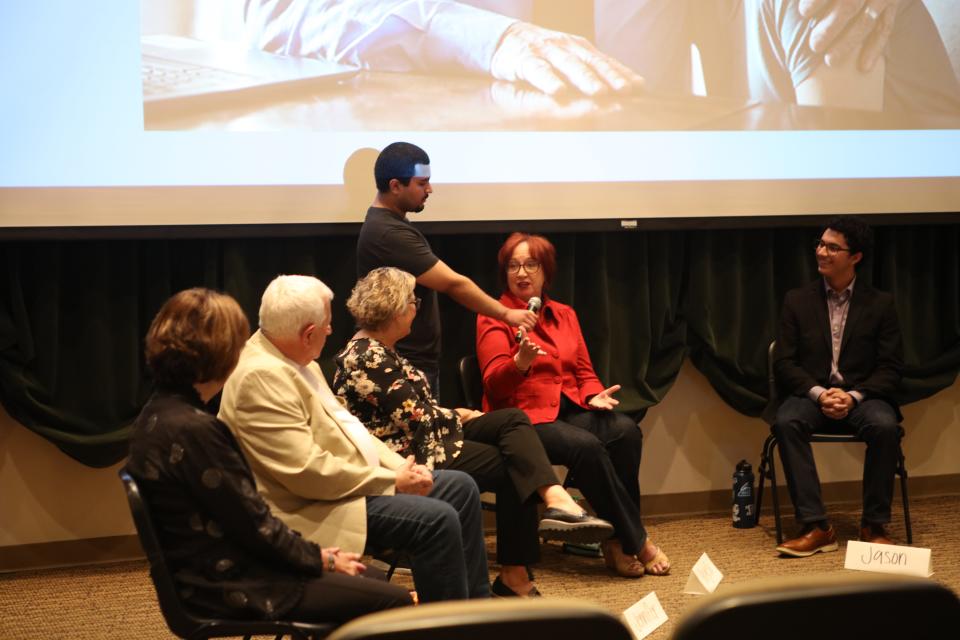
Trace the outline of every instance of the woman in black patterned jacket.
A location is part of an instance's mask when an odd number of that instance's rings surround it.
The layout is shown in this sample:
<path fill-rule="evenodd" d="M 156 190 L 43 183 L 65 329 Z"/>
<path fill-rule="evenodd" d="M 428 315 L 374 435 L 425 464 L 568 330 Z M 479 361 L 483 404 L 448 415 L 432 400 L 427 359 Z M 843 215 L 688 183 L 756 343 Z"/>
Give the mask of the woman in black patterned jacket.
<path fill-rule="evenodd" d="M 308 622 L 343 622 L 366 613 L 412 603 L 411 595 L 401 587 L 358 575 L 366 570 L 357 555 L 315 545 L 274 517 L 259 494 L 248 466 L 231 433 L 204 405 L 221 389 L 249 335 L 249 325 L 239 305 L 230 296 L 197 287 L 178 293 L 165 303 L 153 321 L 146 337 L 146 360 L 155 377 L 156 389 L 133 426 L 127 471 L 137 480 L 158 530 L 159 540 L 184 605 L 198 614 L 251 619 L 287 619 Z"/>
<path fill-rule="evenodd" d="M 425 375 L 395 351 L 396 341 L 408 334 L 419 305 L 414 295 L 414 276 L 391 266 L 373 270 L 358 282 L 346 304 L 361 330 L 336 357 L 338 368 L 332 388 L 372 434 L 403 455 L 414 455 L 417 462 L 431 468 L 460 470 L 473 476 L 481 491 L 497 492 L 497 557 L 502 569 L 491 589 L 498 596 L 539 596 L 526 568 L 540 559 L 538 533 L 557 539 L 595 543 L 610 536 L 614 528 L 606 521 L 586 514 L 558 482 L 541 443 L 525 414 L 518 409 L 503 409 L 487 413 L 462 408 L 452 409 L 440 407 L 431 392 Z M 541 498 L 547 507 L 538 525 L 536 501 Z"/>

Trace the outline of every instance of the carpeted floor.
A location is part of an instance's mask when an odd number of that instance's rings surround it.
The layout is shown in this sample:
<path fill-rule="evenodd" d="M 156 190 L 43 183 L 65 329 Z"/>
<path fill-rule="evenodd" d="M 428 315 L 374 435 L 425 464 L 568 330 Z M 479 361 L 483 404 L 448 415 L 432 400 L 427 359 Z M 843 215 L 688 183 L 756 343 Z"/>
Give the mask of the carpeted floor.
<path fill-rule="evenodd" d="M 542 562 L 535 570 L 539 589 L 547 597 L 564 597 L 593 602 L 617 614 L 651 591 L 655 591 L 670 620 L 650 636 L 653 640 L 668 639 L 675 622 L 689 606 L 696 604 L 697 597 L 682 593 L 693 564 L 706 551 L 725 577 L 719 588 L 752 578 L 779 575 L 842 572 L 846 539 L 855 538 L 859 521 L 859 505 L 832 505 L 831 516 L 842 542 L 840 551 L 804 559 L 782 559 L 774 552 L 775 538 L 771 516 L 765 516 L 760 527 L 746 530 L 733 529 L 728 514 L 654 520 L 647 523 L 652 539 L 663 547 L 673 561 L 673 571 L 668 577 L 646 577 L 636 580 L 615 577 L 608 573 L 600 559 L 573 556 L 562 553 L 558 545 L 544 544 Z M 35 571 L 0 575 L 0 638 L 16 637 L 79 638 L 129 637 L 134 638 L 171 638 L 159 611 L 145 560 L 101 566 Z M 960 594 L 960 561 L 955 554 L 960 545 L 960 496 L 916 498 L 911 503 L 915 546 L 932 548 L 934 579 Z M 898 501 L 890 531 L 899 542 L 906 539 Z M 792 535 L 792 522 L 784 518 L 785 534 Z M 394 578 L 401 584 L 409 584 L 409 578 Z M 491 576 L 496 574 L 496 565 L 491 567 Z"/>

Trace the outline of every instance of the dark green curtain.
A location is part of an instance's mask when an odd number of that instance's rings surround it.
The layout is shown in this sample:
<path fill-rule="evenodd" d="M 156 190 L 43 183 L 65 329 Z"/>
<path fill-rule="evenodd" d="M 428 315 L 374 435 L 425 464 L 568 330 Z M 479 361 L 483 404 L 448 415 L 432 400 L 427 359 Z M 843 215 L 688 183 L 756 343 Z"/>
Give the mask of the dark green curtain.
<path fill-rule="evenodd" d="M 7 271 L 0 282 L 0 400 L 13 417 L 86 465 L 107 466 L 124 457 L 129 426 L 149 394 L 151 383 L 142 361 L 142 340 L 153 314 L 170 294 L 189 286 L 208 286 L 236 296 L 255 327 L 260 292 L 279 272 L 318 275 L 335 291 L 334 329 L 321 363 L 329 372 L 332 353 L 352 335 L 353 325 L 343 305 L 355 279 L 354 236 L 317 237 L 193 240 L 7 241 L 0 245 L 0 261 Z M 669 390 L 687 355 L 729 405 L 748 415 L 759 415 L 766 401 L 766 347 L 773 336 L 784 292 L 816 277 L 811 243 L 818 229 L 808 227 L 783 229 L 592 232 L 547 234 L 557 246 L 560 265 L 550 294 L 576 307 L 597 372 L 606 384 L 621 383 L 621 409 L 638 412 L 660 401 Z M 896 296 L 905 341 L 906 373 L 901 400 L 910 403 L 951 385 L 960 367 L 960 222 L 953 225 L 877 226 L 877 250 L 861 265 L 859 276 Z M 496 253 L 506 234 L 461 234 L 430 237 L 436 253 L 456 270 L 469 275 L 488 292 L 497 296 Z M 443 404 L 454 406 L 462 400 L 455 368 L 459 357 L 474 351 L 475 317 L 441 295 L 444 336 L 441 393 Z"/>

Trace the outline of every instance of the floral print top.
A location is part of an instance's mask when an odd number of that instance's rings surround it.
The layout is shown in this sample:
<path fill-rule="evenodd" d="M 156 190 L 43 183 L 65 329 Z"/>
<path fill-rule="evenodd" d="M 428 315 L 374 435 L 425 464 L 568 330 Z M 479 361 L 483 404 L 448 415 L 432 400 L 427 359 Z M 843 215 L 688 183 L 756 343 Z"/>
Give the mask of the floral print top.
<path fill-rule="evenodd" d="M 463 430 L 458 414 L 453 410 L 439 406 L 431 394 L 428 382 L 422 372 L 393 350 L 373 338 L 358 338 L 350 341 L 335 358 L 337 369 L 332 388 L 337 395 L 372 434 L 387 444 L 391 449 L 404 456 L 413 454 L 417 462 L 431 469 L 444 467 L 446 463 L 460 455 L 463 444 Z"/>

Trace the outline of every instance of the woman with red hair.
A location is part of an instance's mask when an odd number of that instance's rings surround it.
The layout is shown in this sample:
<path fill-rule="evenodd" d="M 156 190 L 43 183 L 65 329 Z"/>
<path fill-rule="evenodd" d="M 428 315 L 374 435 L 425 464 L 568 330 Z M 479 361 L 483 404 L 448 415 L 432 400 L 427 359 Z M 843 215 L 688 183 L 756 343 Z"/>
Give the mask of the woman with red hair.
<path fill-rule="evenodd" d="M 670 560 L 648 537 L 640 518 L 639 468 L 643 436 L 637 424 L 626 415 L 612 411 L 619 402 L 612 396 L 621 386 L 604 387 L 595 374 L 574 309 L 546 295 L 556 270 L 556 248 L 543 236 L 513 233 L 498 252 L 499 275 L 504 291 L 499 301 L 508 308 L 526 308 L 534 296 L 542 300 L 538 324 L 531 332 L 517 331 L 503 322 L 479 315 L 477 321 L 477 352 L 484 383 L 484 411 L 514 406 L 527 413 L 552 463 L 565 465 L 598 516 L 614 524 L 615 536 L 601 544 L 607 566 L 621 576 L 664 575 L 670 571 Z"/>

